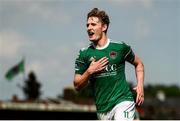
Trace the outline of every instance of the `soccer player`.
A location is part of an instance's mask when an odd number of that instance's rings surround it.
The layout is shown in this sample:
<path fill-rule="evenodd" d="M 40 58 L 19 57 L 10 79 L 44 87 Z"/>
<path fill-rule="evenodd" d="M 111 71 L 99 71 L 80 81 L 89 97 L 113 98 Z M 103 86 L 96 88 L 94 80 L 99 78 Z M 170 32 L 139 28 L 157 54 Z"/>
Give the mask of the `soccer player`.
<path fill-rule="evenodd" d="M 97 115 L 99 120 L 133 120 L 135 111 L 135 103 L 139 105 L 143 104 L 144 98 L 144 68 L 143 64 L 141 60 L 137 55 L 133 53 L 131 47 L 123 42 L 114 42 L 108 38 L 107 33 L 108 28 L 110 21 L 108 16 L 106 12 L 97 8 L 94 8 L 88 13 L 87 18 L 87 31 L 91 44 L 87 47 L 80 50 L 75 62 L 75 66 L 74 85 L 76 90 L 79 90 L 83 88 L 88 84 L 92 87 L 97 111 Z M 137 81 L 137 85 L 135 88 L 137 94 L 136 101 L 134 103 L 133 97 L 128 84 L 126 80 L 125 73 L 125 63 L 126 61 L 134 65 L 136 74 Z"/>

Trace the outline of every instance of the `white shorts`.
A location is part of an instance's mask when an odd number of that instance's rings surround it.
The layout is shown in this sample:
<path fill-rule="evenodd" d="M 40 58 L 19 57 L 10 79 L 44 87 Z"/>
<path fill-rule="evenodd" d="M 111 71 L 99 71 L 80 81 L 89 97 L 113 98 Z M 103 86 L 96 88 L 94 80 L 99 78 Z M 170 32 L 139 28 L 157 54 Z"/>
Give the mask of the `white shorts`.
<path fill-rule="evenodd" d="M 134 101 L 124 101 L 118 104 L 111 110 L 107 112 L 103 113 L 97 113 L 97 116 L 99 120 L 121 120 L 132 121 L 134 118 L 135 109 L 135 105 Z"/>

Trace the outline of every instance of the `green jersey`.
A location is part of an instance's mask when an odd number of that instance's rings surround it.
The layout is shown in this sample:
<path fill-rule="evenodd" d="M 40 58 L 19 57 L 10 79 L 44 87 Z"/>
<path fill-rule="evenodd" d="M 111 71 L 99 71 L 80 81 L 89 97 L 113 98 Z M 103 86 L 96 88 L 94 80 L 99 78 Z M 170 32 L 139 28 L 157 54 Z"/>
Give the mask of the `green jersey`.
<path fill-rule="evenodd" d="M 103 57 L 107 57 L 109 62 L 105 69 L 102 71 L 98 73 L 93 74 L 89 80 L 90 83 L 89 83 L 93 90 L 95 99 L 96 109 L 97 107 L 97 112 L 105 112 L 109 111 L 117 104 L 123 101 L 133 101 L 132 93 L 126 80 L 125 73 L 125 61 L 127 61 L 131 63 L 134 61 L 134 54 L 130 46 L 122 42 L 121 43 L 117 43 L 113 42 L 108 39 L 108 41 L 105 47 L 103 48 L 95 48 L 92 43 L 89 47 L 81 49 L 75 63 L 75 73 L 78 74 L 82 74 L 86 71 L 90 64 L 93 58 L 97 61 Z"/>

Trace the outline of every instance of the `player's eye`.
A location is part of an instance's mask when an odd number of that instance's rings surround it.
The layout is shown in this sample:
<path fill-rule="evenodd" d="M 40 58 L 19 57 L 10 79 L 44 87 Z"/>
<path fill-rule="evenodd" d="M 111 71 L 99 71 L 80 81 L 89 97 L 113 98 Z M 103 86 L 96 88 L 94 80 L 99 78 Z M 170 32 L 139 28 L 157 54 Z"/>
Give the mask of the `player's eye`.
<path fill-rule="evenodd" d="M 94 26 L 97 24 L 93 23 L 90 25 Z"/>

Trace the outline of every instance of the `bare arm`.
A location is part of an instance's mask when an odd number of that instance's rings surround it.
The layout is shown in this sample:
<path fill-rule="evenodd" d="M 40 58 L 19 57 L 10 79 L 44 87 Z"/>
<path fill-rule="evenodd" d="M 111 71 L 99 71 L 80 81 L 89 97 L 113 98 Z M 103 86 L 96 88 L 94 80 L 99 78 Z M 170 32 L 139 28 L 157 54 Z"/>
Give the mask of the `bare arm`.
<path fill-rule="evenodd" d="M 135 54 L 135 58 L 133 63 L 131 63 L 135 66 L 135 70 L 137 81 L 137 86 L 133 89 L 135 90 L 137 94 L 136 101 L 137 104 L 140 105 L 144 102 L 144 66 L 140 58 L 136 55 Z"/>
<path fill-rule="evenodd" d="M 105 68 L 108 63 L 108 58 L 106 57 L 102 57 L 104 58 L 99 59 L 101 60 L 95 61 L 95 59 L 92 61 L 89 67 L 82 75 L 80 74 L 75 74 L 74 79 L 74 86 L 76 90 L 80 90 L 81 89 L 88 84 L 88 81 L 92 74 L 95 73 L 102 71 L 104 68 L 105 70 Z"/>

